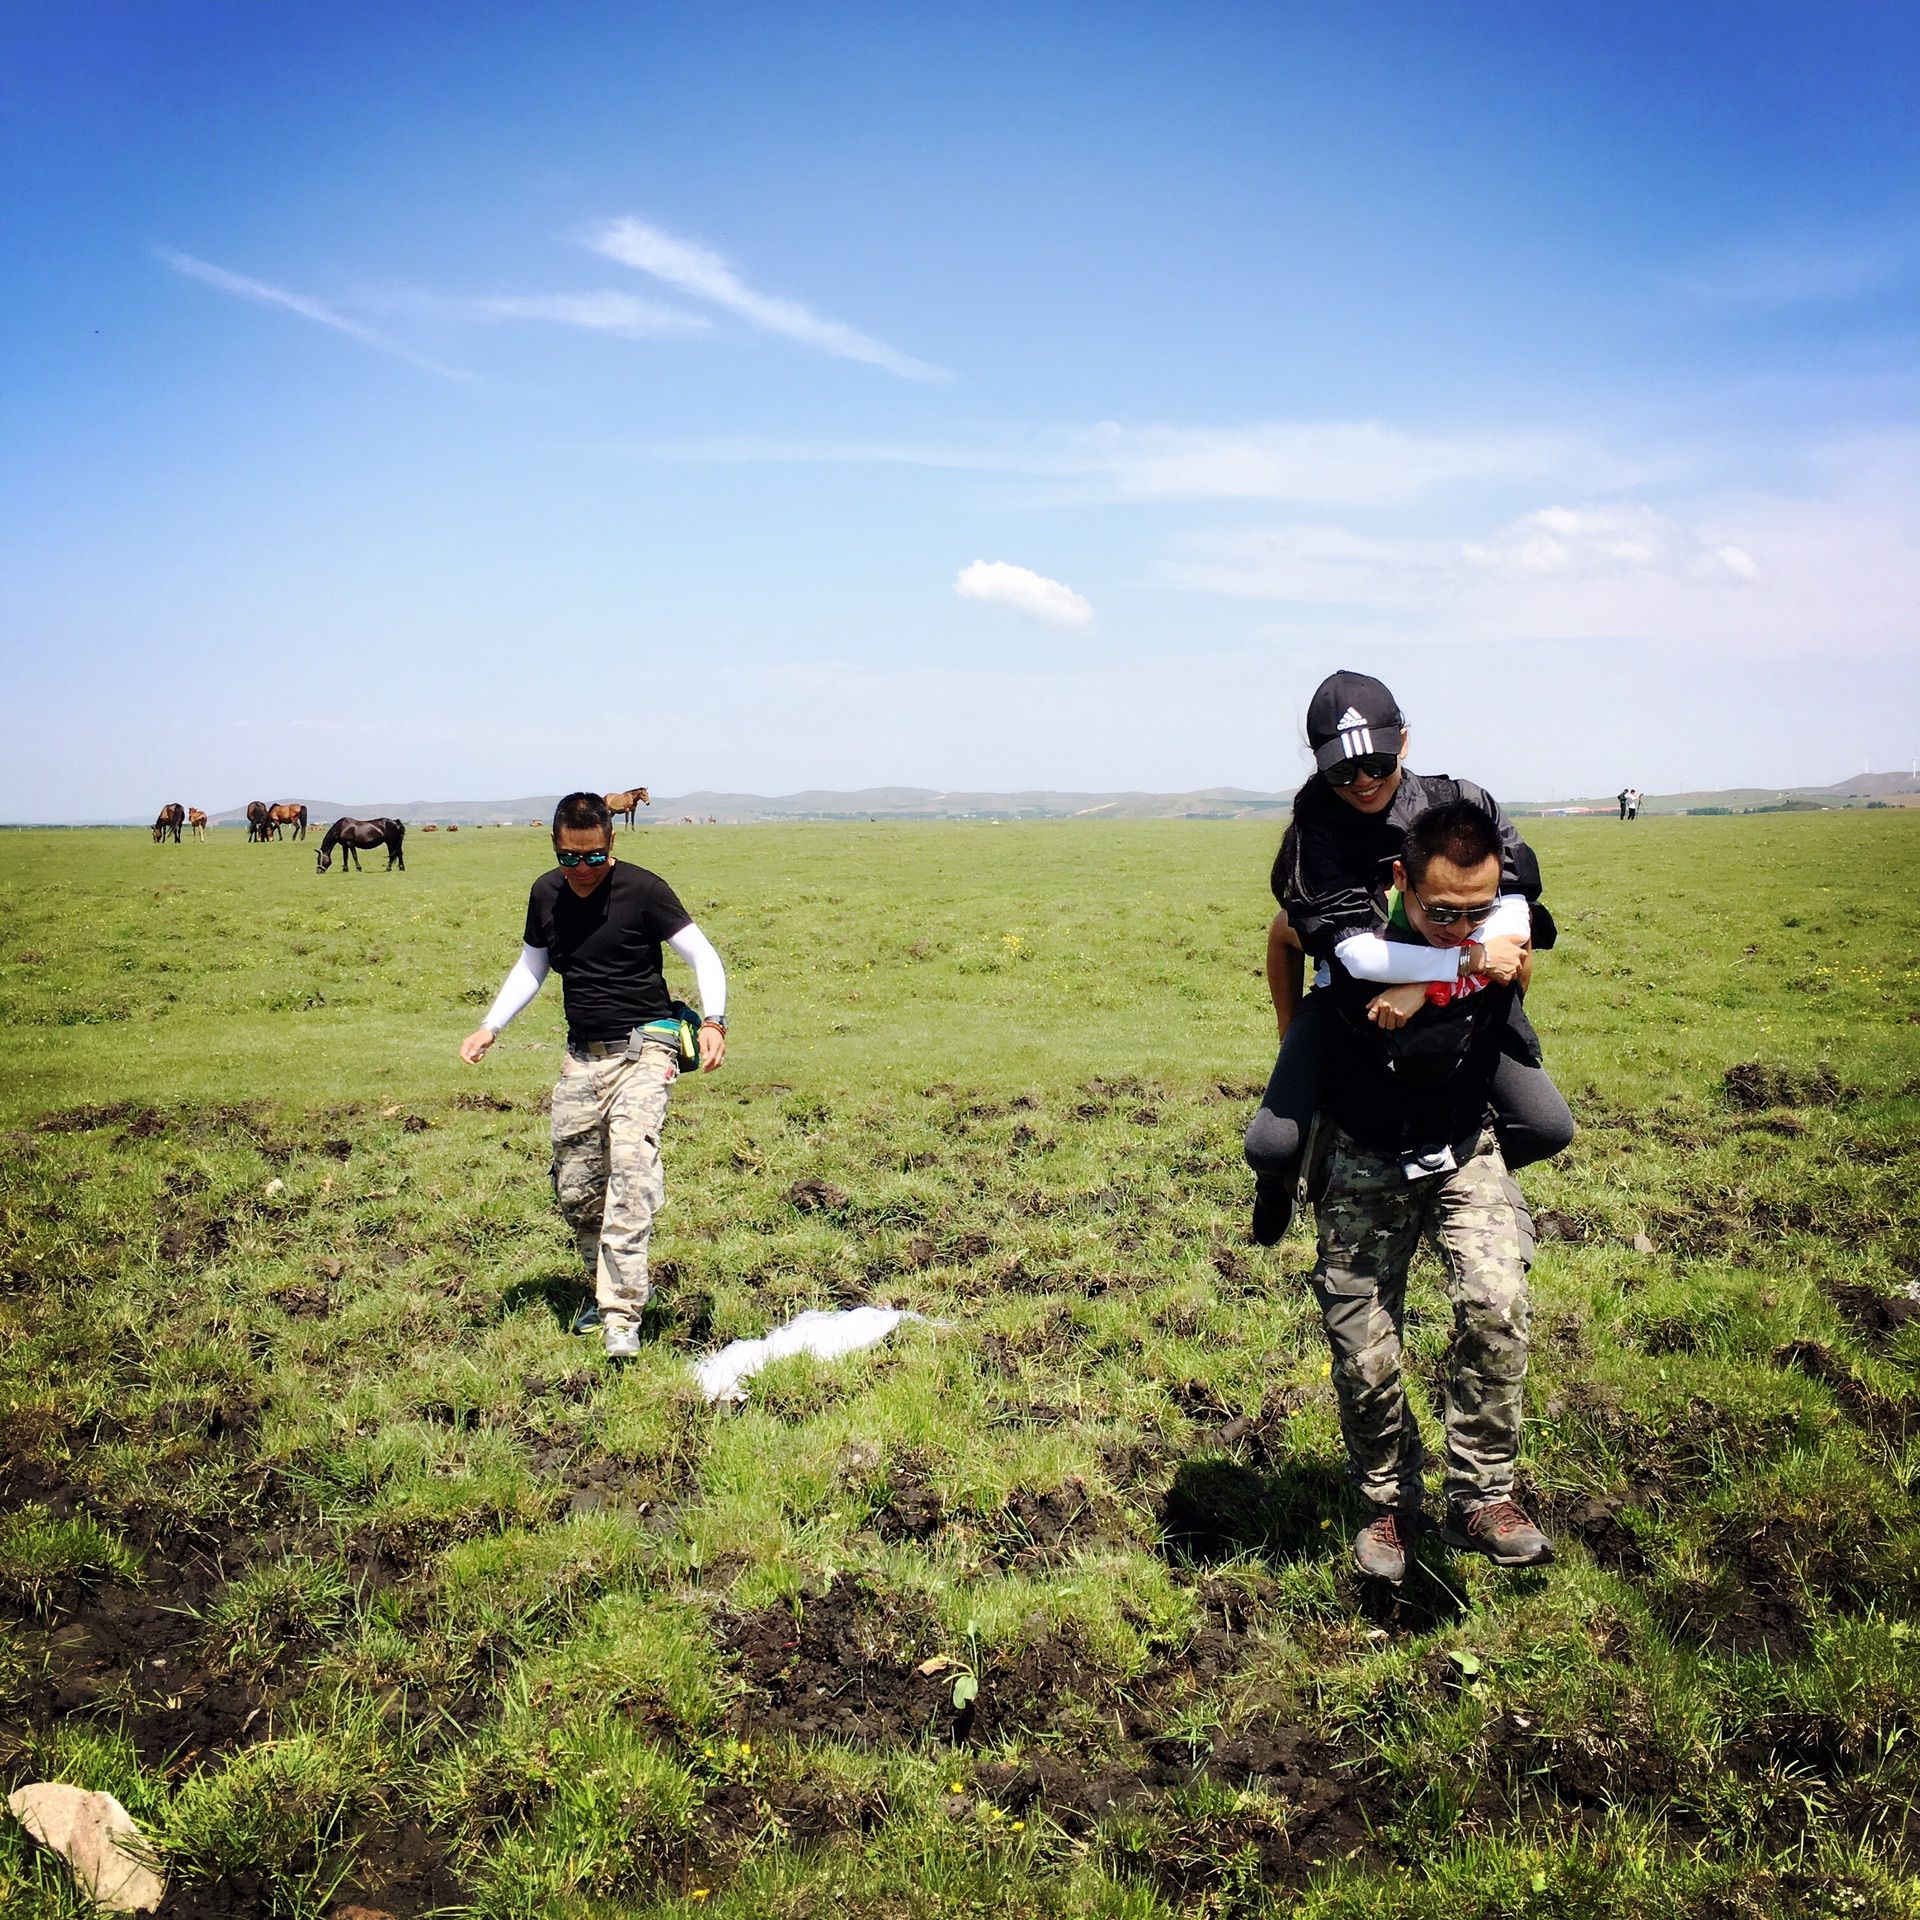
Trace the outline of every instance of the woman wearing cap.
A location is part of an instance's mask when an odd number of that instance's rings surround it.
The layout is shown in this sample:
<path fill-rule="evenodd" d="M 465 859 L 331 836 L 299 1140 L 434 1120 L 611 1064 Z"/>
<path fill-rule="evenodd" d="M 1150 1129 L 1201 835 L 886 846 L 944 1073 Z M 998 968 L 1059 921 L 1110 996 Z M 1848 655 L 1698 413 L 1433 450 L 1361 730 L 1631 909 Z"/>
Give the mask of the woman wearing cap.
<path fill-rule="evenodd" d="M 1470 782 L 1412 772 L 1404 766 L 1408 728 L 1392 692 L 1372 676 L 1342 671 L 1323 680 L 1308 706 L 1307 731 L 1317 770 L 1300 789 L 1270 880 L 1279 908 L 1269 931 L 1267 973 L 1283 1044 L 1270 1083 L 1246 1134 L 1245 1152 L 1256 1175 L 1253 1233 L 1260 1245 L 1274 1244 L 1290 1222 L 1302 1146 L 1321 1100 L 1331 1008 L 1316 994 L 1302 1003 L 1302 953 L 1324 968 L 1336 960 L 1355 978 L 1389 988 L 1474 974 L 1527 983 L 1533 947 L 1553 944 L 1553 918 L 1540 903 L 1539 863 L 1491 796 Z M 1458 799 L 1484 809 L 1499 827 L 1502 846 L 1501 897 L 1470 945 L 1451 950 L 1389 942 L 1380 935 L 1378 911 L 1408 824 L 1430 807 Z M 1549 1157 L 1570 1143 L 1574 1125 L 1567 1104 L 1542 1068 L 1539 1044 L 1515 997 L 1515 1015 L 1493 1088 L 1495 1130 L 1509 1170 Z M 1384 1011 L 1374 1016 L 1391 1025 L 1406 1017 Z"/>

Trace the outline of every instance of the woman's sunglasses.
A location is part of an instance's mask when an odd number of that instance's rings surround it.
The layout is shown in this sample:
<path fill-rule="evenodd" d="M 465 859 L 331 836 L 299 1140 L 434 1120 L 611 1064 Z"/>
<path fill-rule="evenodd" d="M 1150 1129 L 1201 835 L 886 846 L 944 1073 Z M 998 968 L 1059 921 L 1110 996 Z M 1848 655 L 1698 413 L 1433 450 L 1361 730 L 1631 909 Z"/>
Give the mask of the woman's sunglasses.
<path fill-rule="evenodd" d="M 586 852 L 556 851 L 557 862 L 563 867 L 571 869 L 584 864 L 591 868 L 603 867 L 611 857 L 608 849 L 598 849 Z"/>
<path fill-rule="evenodd" d="M 1338 762 L 1324 771 L 1324 778 L 1331 787 L 1342 788 L 1350 786 L 1361 776 L 1376 780 L 1383 779 L 1392 773 L 1398 764 L 1398 755 L 1394 753 L 1370 753 Z"/>

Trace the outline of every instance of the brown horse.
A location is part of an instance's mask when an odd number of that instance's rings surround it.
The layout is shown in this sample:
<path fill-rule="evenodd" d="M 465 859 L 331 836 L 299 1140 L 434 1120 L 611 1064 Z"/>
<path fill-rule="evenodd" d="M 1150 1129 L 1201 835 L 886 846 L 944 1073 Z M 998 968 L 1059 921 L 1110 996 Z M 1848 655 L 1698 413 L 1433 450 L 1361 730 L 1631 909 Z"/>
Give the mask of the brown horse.
<path fill-rule="evenodd" d="M 635 823 L 638 806 L 650 806 L 649 790 L 643 786 L 637 786 L 629 790 L 607 793 L 603 796 L 610 813 L 617 817 L 624 816 L 625 823 L 631 828 Z"/>
<path fill-rule="evenodd" d="M 272 837 L 269 805 L 263 801 L 256 800 L 248 803 L 245 810 L 248 826 L 248 841 L 266 841 Z"/>
<path fill-rule="evenodd" d="M 208 823 L 208 816 L 205 810 L 195 807 L 188 809 L 188 822 L 198 843 L 205 843 Z"/>
<path fill-rule="evenodd" d="M 342 848 L 341 864 L 343 875 L 352 867 L 360 869 L 359 851 L 385 845 L 388 855 L 387 871 L 396 866 L 405 871 L 403 845 L 406 825 L 394 818 L 357 819 L 342 816 L 329 827 L 316 857 L 316 873 L 326 873 L 330 868 L 332 852 L 336 845 Z"/>
<path fill-rule="evenodd" d="M 163 807 L 151 830 L 151 836 L 154 843 L 162 843 L 170 835 L 175 844 L 180 843 L 187 812 L 181 803 L 172 802 Z"/>
<path fill-rule="evenodd" d="M 278 803 L 271 808 L 269 814 L 269 828 L 277 834 L 279 827 L 286 826 L 292 829 L 290 837 L 296 840 L 305 839 L 308 823 L 308 809 L 303 803 Z"/>

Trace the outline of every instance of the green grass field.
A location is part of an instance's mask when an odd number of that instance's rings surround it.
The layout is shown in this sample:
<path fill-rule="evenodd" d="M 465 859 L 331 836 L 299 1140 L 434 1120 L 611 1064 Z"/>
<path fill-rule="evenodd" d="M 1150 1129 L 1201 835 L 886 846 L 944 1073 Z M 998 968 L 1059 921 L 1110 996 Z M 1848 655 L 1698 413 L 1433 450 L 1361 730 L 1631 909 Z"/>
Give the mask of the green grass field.
<path fill-rule="evenodd" d="M 1566 1157 L 1525 1177 L 1542 1225 L 1525 1475 L 1561 1563 L 1519 1576 L 1430 1547 L 1397 1599 L 1357 1581 L 1305 1229 L 1269 1254 L 1248 1245 L 1240 1134 L 1272 1055 L 1260 960 L 1271 837 L 1230 824 L 721 829 L 621 837 L 669 876 L 730 964 L 732 1052 L 723 1074 L 675 1089 L 652 1343 L 618 1376 L 564 1329 L 576 1275 L 547 1187 L 544 1097 L 560 1059 L 552 986 L 477 1072 L 454 1057 L 510 960 L 545 838 L 527 829 L 409 837 L 410 872 L 315 876 L 311 848 L 86 832 L 0 835 L 0 1774 L 112 1789 L 155 1834 L 174 1880 L 166 1914 L 322 1914 L 351 1901 L 389 1913 L 1171 1916 L 1920 1915 L 1920 1312 L 1918 819 L 1892 813 L 1532 824 L 1564 937 L 1542 961 L 1530 1007 L 1582 1129 Z M 868 1356 L 771 1369 L 740 1412 L 709 1411 L 686 1378 L 688 1356 L 812 1306 L 874 1299 L 935 1315 Z M 0 1907 L 26 1917 L 86 1912 L 58 1868 L 10 1823 L 0 1829 Z M 1425 1387 L 1446 1340 L 1433 1267 L 1423 1255 L 1412 1341 Z"/>

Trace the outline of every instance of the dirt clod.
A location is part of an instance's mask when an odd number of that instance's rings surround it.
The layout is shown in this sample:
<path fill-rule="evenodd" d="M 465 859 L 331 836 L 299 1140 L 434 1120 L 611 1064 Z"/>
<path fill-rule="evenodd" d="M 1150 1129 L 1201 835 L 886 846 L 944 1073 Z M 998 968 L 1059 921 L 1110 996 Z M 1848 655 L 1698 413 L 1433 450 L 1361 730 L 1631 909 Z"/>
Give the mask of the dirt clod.
<path fill-rule="evenodd" d="M 796 1210 L 804 1214 L 840 1212 L 848 1205 L 849 1197 L 845 1190 L 822 1179 L 811 1177 L 796 1181 L 785 1196 Z"/>
<path fill-rule="evenodd" d="M 1826 1289 L 1829 1298 L 1855 1331 L 1871 1345 L 1882 1345 L 1904 1329 L 1920 1321 L 1920 1300 L 1903 1294 L 1888 1296 L 1863 1283 L 1833 1282 Z"/>
<path fill-rule="evenodd" d="M 1752 1061 L 1730 1067 L 1723 1076 L 1722 1089 L 1727 1102 L 1740 1111 L 1757 1112 L 1772 1108 L 1830 1107 L 1845 1097 L 1847 1092 L 1828 1067 L 1822 1064 L 1809 1073 L 1798 1073 L 1783 1065 Z"/>

